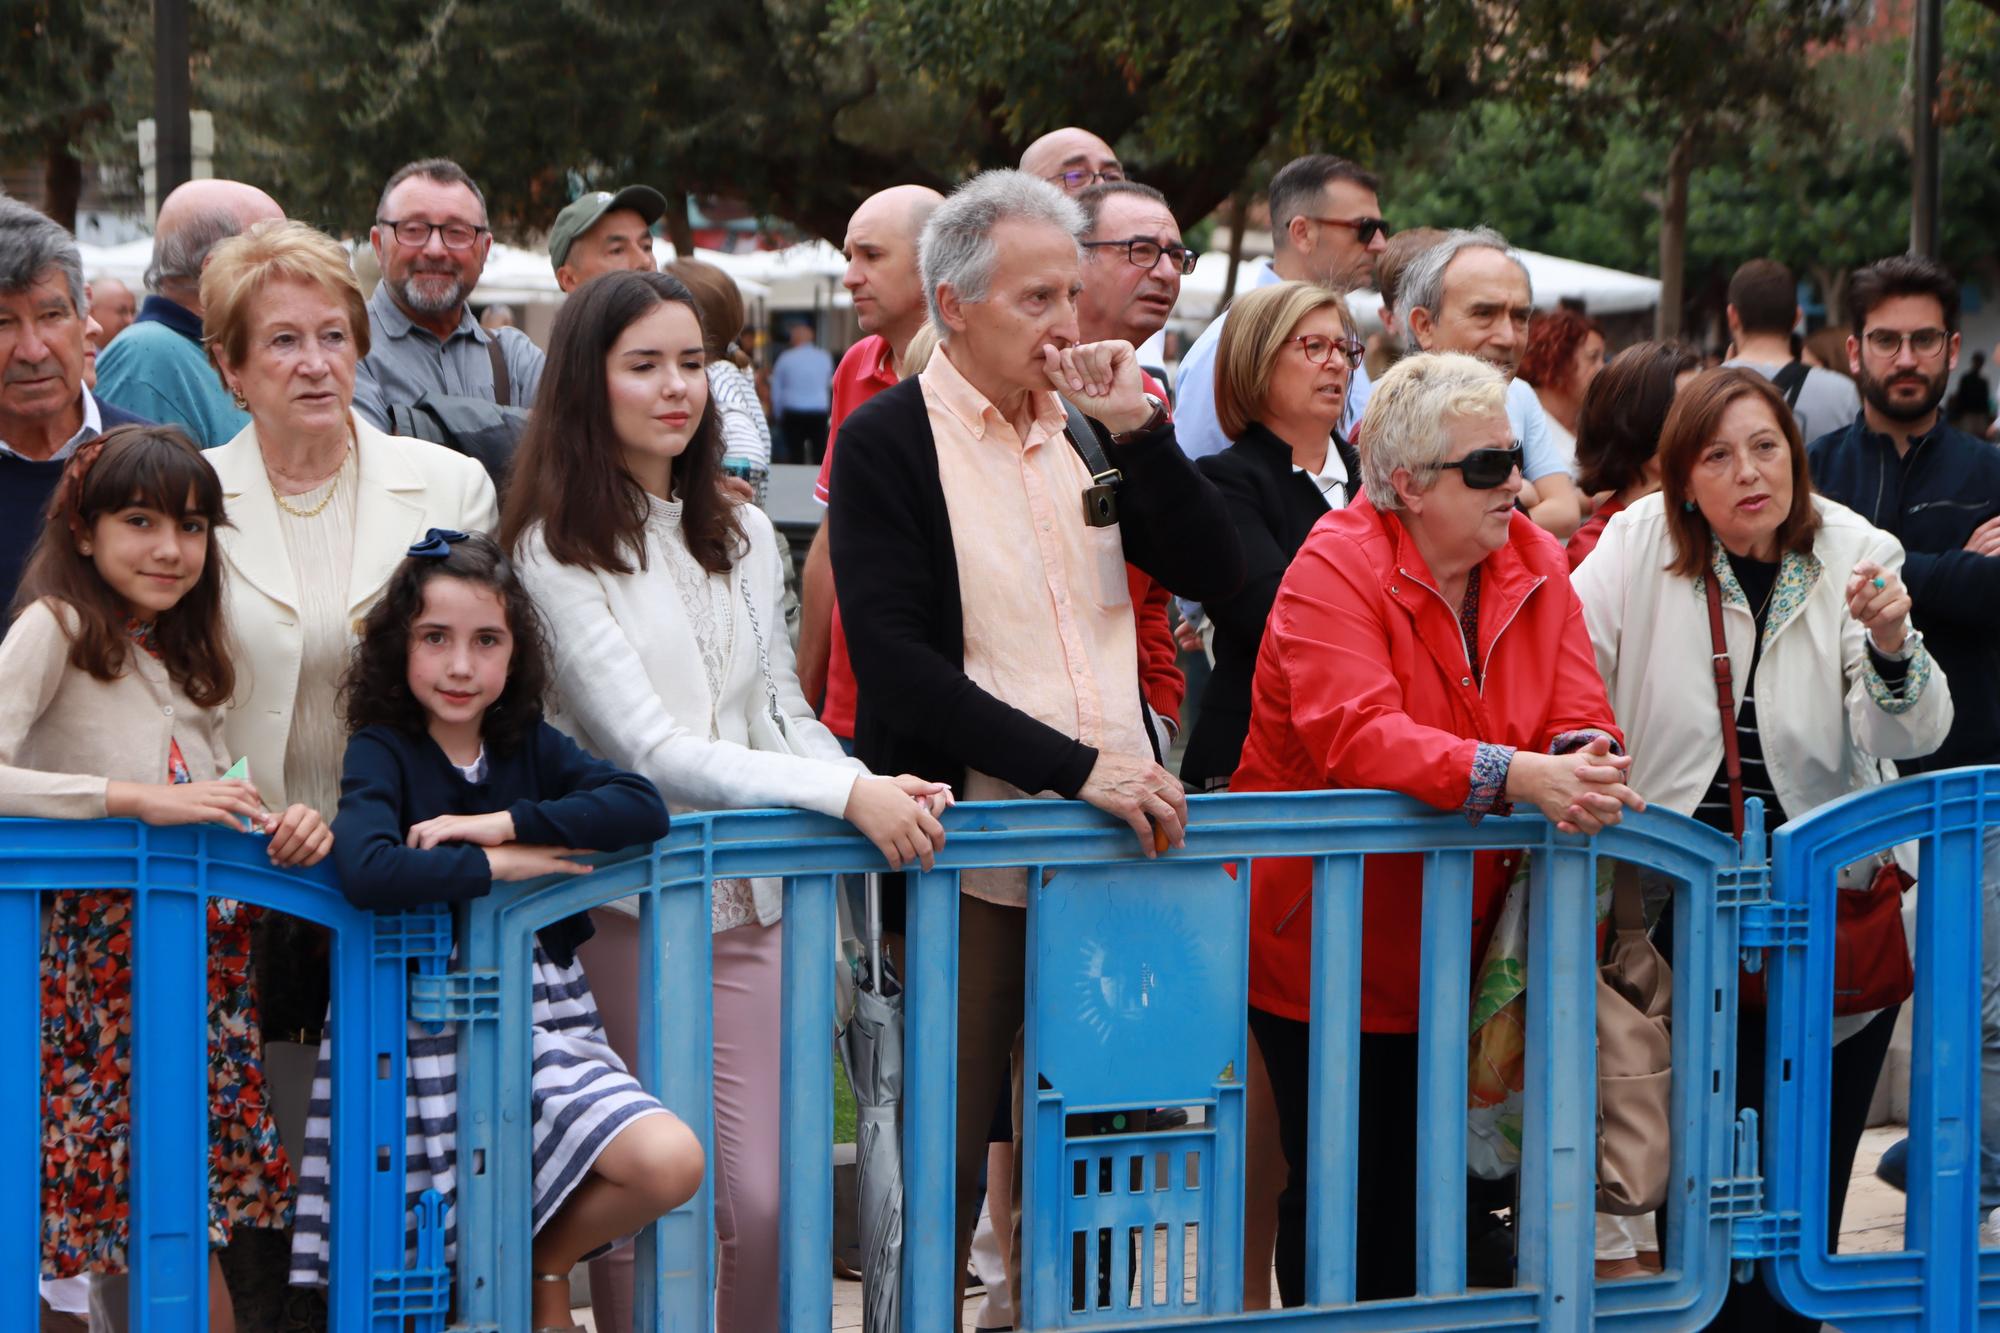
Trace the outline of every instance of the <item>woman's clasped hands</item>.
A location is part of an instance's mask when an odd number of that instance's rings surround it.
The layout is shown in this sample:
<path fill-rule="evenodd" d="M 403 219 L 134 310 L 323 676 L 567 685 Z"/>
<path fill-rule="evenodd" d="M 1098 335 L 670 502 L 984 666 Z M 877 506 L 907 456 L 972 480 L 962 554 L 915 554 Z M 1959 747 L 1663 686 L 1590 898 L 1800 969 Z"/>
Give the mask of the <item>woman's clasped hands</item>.
<path fill-rule="evenodd" d="M 1645 800 L 1624 782 L 1632 762 L 1629 755 L 1613 753 L 1610 738 L 1599 735 L 1581 750 L 1559 756 L 1517 751 L 1510 765 L 1506 786 L 1507 799 L 1533 804 L 1563 832 L 1590 835 L 1621 821 L 1624 809 L 1644 810 Z"/>

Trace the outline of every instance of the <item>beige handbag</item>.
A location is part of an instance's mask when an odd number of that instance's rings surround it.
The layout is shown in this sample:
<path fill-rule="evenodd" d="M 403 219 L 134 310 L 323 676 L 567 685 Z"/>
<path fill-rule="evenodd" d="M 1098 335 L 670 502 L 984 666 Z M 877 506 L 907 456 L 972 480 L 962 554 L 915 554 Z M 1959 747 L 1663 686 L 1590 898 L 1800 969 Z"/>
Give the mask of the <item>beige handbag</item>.
<path fill-rule="evenodd" d="M 1671 1170 L 1670 1134 L 1672 981 L 1670 968 L 1647 934 L 1642 896 L 1635 867 L 1619 863 L 1613 867 L 1610 940 L 1597 985 L 1598 1071 L 1598 1211 L 1626 1216 L 1650 1213 L 1665 1203 Z"/>

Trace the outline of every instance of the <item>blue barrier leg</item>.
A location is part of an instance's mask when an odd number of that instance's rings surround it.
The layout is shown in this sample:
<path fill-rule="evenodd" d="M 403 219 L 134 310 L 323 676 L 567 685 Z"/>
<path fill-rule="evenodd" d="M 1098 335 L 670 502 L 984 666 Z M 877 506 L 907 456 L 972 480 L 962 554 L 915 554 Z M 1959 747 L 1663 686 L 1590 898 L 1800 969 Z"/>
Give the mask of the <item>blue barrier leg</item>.
<path fill-rule="evenodd" d="M 1519 1281 L 1541 1288 L 1541 1328 L 1551 1333 L 1585 1333 L 1593 1324 L 1596 1070 L 1595 1049 L 1595 889 L 1592 854 L 1587 847 L 1561 844 L 1553 838 L 1534 854 L 1529 900 L 1529 949 L 1526 1068 L 1520 1218 L 1517 1247 Z"/>
<path fill-rule="evenodd" d="M 148 847 L 136 904 L 132 1004 L 130 1307 L 133 1326 L 154 1333 L 197 1333 L 208 1325 L 208 1173 L 206 903 L 200 885 L 198 860 L 162 856 Z"/>
<path fill-rule="evenodd" d="M 40 1157 L 43 1086 L 40 1041 L 40 896 L 31 890 L 0 890 L 0 1241 L 0 1326 L 24 1329 L 35 1328 L 39 1320 L 36 1280 L 40 1270 Z"/>
<path fill-rule="evenodd" d="M 1309 1306 L 1352 1303 L 1355 1293 L 1356 1218 L 1363 866 L 1362 856 L 1335 855 L 1316 859 L 1313 870 L 1313 959 L 1307 1147 L 1311 1186 L 1307 1207 L 1305 1298 Z"/>
<path fill-rule="evenodd" d="M 1905 1248 L 1925 1254 L 1922 1301 L 1927 1329 L 1973 1328 L 1978 1320 L 1979 1118 L 1981 1036 L 1977 1003 L 1981 972 L 1982 835 L 1975 820 L 1971 826 L 1947 827 L 1922 847 L 1925 890 L 1919 893 L 1917 989 L 1913 1019 L 1908 1194 Z M 1969 979 L 1968 986 L 1947 986 L 1951 978 Z"/>
<path fill-rule="evenodd" d="M 913 872 L 906 877 L 908 901 L 904 1110 L 903 1114 L 905 1209 L 902 1291 L 903 1327 L 911 1331 L 951 1328 L 959 1280 L 955 1260 L 955 1112 L 958 960 L 957 956 L 958 876 L 950 872 Z M 1022 1267 L 1046 1257 L 1029 1254 L 1022 1257 Z"/>
<path fill-rule="evenodd" d="M 827 945 L 837 934 L 834 896 L 839 882 L 829 875 L 787 878 L 784 903 L 782 1123 L 781 1300 L 785 1328 L 806 1329 L 824 1321 L 832 1303 L 832 1040 L 833 956 Z"/>
<path fill-rule="evenodd" d="M 692 1199 L 640 1234 L 636 1256 L 635 1329 L 697 1330 L 709 1328 L 713 1296 L 714 1138 L 712 1066 L 713 1000 L 711 894 L 707 880 L 642 898 L 640 990 L 640 1077 L 703 1144 L 707 1162 L 701 1188 Z M 831 1029 L 828 1023 L 818 1031 L 823 1044 Z"/>
<path fill-rule="evenodd" d="M 1418 1295 L 1429 1296 L 1460 1295 L 1465 1289 L 1466 1136 L 1462 1127 L 1466 1116 L 1470 995 L 1469 941 L 1472 937 L 1471 895 L 1473 862 L 1470 852 L 1426 854 L 1422 930 L 1422 974 L 1419 1042 L 1417 1219 Z"/>

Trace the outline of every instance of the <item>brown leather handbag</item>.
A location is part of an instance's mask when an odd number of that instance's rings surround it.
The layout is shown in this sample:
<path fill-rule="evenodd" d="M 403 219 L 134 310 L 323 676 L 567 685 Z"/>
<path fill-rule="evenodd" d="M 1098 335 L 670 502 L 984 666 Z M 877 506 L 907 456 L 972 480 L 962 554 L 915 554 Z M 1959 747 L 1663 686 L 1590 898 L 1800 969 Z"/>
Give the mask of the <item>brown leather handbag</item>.
<path fill-rule="evenodd" d="M 1670 1177 L 1671 1041 L 1672 978 L 1670 968 L 1648 936 L 1636 870 L 1628 864 L 1612 866 L 1611 928 L 1605 959 L 1600 966 L 1597 991 L 1598 1080 L 1598 1211 L 1627 1216 L 1650 1213 L 1665 1203 Z"/>
<path fill-rule="evenodd" d="M 1904 1001 L 1913 993 L 1914 977 L 1902 921 L 1901 897 L 1916 881 L 1886 854 L 1865 889 L 1837 891 L 1836 951 L 1833 1011 L 1837 1016 L 1870 1013 Z M 1712 575 L 1705 579 L 1712 642 L 1714 671 L 1731 803 L 1732 831 L 1740 843 L 1744 828 L 1744 798 L 1731 666 L 1726 646 L 1717 581 Z M 1742 973 L 1739 994 L 1744 1005 L 1763 1008 L 1767 1000 L 1764 971 Z"/>

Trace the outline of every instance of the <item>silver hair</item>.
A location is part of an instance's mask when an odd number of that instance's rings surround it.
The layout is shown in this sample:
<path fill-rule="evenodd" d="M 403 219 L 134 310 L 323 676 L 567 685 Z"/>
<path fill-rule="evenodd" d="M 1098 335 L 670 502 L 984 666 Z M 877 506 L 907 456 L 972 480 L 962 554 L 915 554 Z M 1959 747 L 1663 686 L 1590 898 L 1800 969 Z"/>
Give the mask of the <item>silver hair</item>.
<path fill-rule="evenodd" d="M 242 221 L 232 212 L 220 208 L 195 212 L 177 226 L 156 233 L 151 261 L 142 279 L 148 291 L 159 293 L 164 282 L 198 281 L 207 258 L 216 246 L 243 231 Z"/>
<path fill-rule="evenodd" d="M 39 211 L 10 198 L 0 197 L 0 293 L 12 295 L 30 289 L 52 265 L 64 275 L 74 309 L 81 315 L 87 312 L 88 303 L 85 289 L 81 253 L 71 233 Z"/>
<path fill-rule="evenodd" d="M 998 253 L 991 235 L 999 222 L 1013 220 L 1052 225 L 1081 242 L 1089 227 L 1082 207 L 1055 186 L 1018 170 L 1000 169 L 983 172 L 962 186 L 933 210 L 923 230 L 919 247 L 919 269 L 932 322 L 945 327 L 937 292 L 941 284 L 949 283 L 961 300 L 978 302 L 987 298 Z"/>
<path fill-rule="evenodd" d="M 1491 227 L 1448 230 L 1444 237 L 1411 260 L 1402 275 L 1395 314 L 1399 323 L 1408 331 L 1410 313 L 1421 306 L 1435 318 L 1443 303 L 1445 270 L 1460 253 L 1470 248 L 1487 248 L 1502 252 L 1519 267 L 1532 292 L 1532 279 L 1525 264 L 1514 254 L 1503 236 Z M 1415 333 L 1405 332 L 1410 346 L 1415 347 Z"/>
<path fill-rule="evenodd" d="M 1399 469 L 1406 469 L 1421 487 L 1433 483 L 1452 446 L 1451 422 L 1455 419 L 1506 412 L 1507 381 L 1497 369 L 1474 357 L 1457 353 L 1419 353 L 1401 359 L 1371 388 L 1360 445 L 1361 473 L 1367 496 L 1378 510 L 1393 511 L 1402 507 L 1391 477 Z"/>

